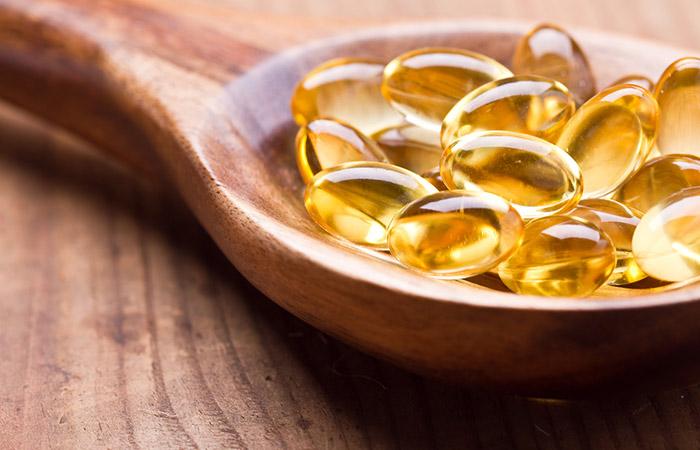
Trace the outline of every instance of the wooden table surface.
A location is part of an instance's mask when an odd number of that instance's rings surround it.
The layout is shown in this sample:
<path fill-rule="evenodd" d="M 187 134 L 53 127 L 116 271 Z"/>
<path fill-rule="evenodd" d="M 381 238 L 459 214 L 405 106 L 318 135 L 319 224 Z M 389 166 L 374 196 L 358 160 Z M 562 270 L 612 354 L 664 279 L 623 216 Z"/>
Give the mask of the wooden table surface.
<path fill-rule="evenodd" d="M 97 155 L 93 148 L 4 106 L 0 108 L 0 448 L 192 448 L 386 448 L 683 449 L 700 448 L 700 388 L 692 386 L 641 395 L 563 403 L 544 402 L 448 386 L 418 377 L 358 352 L 310 328 L 263 297 L 236 272 L 177 199 Z M 590 0 L 583 2 L 556 0 L 381 0 L 303 1 L 207 0 L 206 8 L 236 8 L 284 14 L 345 17 L 350 28 L 355 20 L 490 16 L 548 21 L 628 33 L 700 49 L 700 4 L 697 0 L 653 1 Z"/>

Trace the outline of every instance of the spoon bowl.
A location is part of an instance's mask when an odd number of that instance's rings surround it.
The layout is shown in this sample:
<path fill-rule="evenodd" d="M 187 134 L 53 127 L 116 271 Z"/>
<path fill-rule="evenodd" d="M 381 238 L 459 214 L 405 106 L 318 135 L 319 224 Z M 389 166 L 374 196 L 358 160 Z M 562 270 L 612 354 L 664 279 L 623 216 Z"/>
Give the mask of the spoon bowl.
<path fill-rule="evenodd" d="M 115 150 L 138 160 L 155 160 L 223 251 L 243 275 L 276 303 L 319 329 L 376 356 L 423 375 L 457 383 L 535 396 L 567 397 L 645 385 L 695 381 L 700 375 L 700 365 L 692 355 L 700 340 L 695 327 L 700 315 L 700 286 L 691 284 L 672 289 L 647 283 L 630 288 L 604 287 L 592 298 L 550 298 L 510 294 L 496 278 L 488 274 L 461 281 L 434 280 L 398 266 L 387 254 L 350 247 L 326 234 L 310 220 L 303 206 L 304 185 L 296 169 L 293 151 L 294 125 L 288 107 L 294 85 L 308 70 L 328 59 L 340 56 L 361 56 L 389 60 L 405 50 L 428 46 L 454 46 L 480 52 L 508 65 L 518 39 L 532 24 L 484 21 L 468 21 L 385 27 L 316 42 L 278 54 L 233 80 L 213 74 L 198 78 L 182 68 L 166 66 L 115 44 L 115 36 L 90 40 L 101 53 L 99 57 L 82 61 L 101 77 L 103 101 L 129 122 L 125 129 L 149 142 L 140 153 L 124 146 Z M 690 52 L 632 38 L 573 29 L 573 33 L 590 59 L 600 89 L 622 75 L 638 73 L 655 79 L 670 62 Z M 17 64 L 17 58 L 2 57 L 2 49 L 18 50 L 0 34 L 0 73 L 6 66 L 32 77 L 31 69 Z M 0 86 L 0 96 L 13 96 L 15 102 L 37 111 L 30 89 L 18 93 Z M 64 125 L 84 134 L 85 125 L 73 121 Z M 66 46 L 62 51 L 75 61 L 77 52 Z"/>
<path fill-rule="evenodd" d="M 201 147 L 207 161 L 226 153 L 236 155 L 213 167 L 234 205 L 243 206 L 237 213 L 250 220 L 249 239 L 226 252 L 242 273 L 272 299 L 311 324 L 366 351 L 420 373 L 460 383 L 485 386 L 534 395 L 572 395 L 577 391 L 615 386 L 636 369 L 647 373 L 693 339 L 693 326 L 689 324 L 686 337 L 678 340 L 680 316 L 692 322 L 700 310 L 698 285 L 666 291 L 657 287 L 603 288 L 595 297 L 582 299 L 515 296 L 487 274 L 461 282 L 432 280 L 396 265 L 384 254 L 350 247 L 324 233 L 307 216 L 302 200 L 304 187 L 294 165 L 293 138 L 296 127 L 288 113 L 288 103 L 295 83 L 312 67 L 332 57 L 361 56 L 387 60 L 409 49 L 428 46 L 453 46 L 479 51 L 508 65 L 517 40 L 528 26 L 466 22 L 417 25 L 367 31 L 298 48 L 277 56 L 228 86 L 222 99 L 224 114 L 210 120 L 217 127 Z M 585 32 L 576 34 L 589 54 L 601 87 L 629 71 L 654 77 L 683 52 L 636 40 Z M 232 128 L 246 145 L 224 139 Z"/>

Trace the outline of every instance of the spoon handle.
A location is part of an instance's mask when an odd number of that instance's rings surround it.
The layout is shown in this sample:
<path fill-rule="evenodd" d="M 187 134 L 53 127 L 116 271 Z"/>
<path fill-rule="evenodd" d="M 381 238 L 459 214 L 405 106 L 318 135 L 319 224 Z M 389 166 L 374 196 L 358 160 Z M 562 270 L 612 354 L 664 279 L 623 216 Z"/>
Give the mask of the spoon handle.
<path fill-rule="evenodd" d="M 167 0 L 0 0 L 0 97 L 79 135 L 133 167 L 147 173 L 160 172 L 160 159 L 164 158 L 159 131 L 168 132 L 176 123 L 199 112 L 197 100 L 211 97 L 227 83 L 279 49 L 334 29 L 333 22 L 307 24 L 301 19 L 237 12 L 229 8 Z M 162 104 L 181 106 L 182 118 L 165 117 Z"/>

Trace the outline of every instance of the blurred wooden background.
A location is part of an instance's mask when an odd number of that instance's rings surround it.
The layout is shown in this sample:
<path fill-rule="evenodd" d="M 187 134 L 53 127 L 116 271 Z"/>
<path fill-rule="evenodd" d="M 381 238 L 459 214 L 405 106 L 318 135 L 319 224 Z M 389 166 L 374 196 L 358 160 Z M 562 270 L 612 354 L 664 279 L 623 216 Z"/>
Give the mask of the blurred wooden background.
<path fill-rule="evenodd" d="M 530 449 L 700 449 L 700 388 L 693 386 L 621 398 L 562 403 L 545 402 L 452 387 L 422 379 L 357 352 L 312 329 L 266 300 L 234 270 L 178 200 L 99 156 L 89 146 L 3 106 L 0 113 L 0 448 L 158 448 L 427 448 Z M 266 12 L 308 17 L 299 27 L 323 24 L 321 34 L 352 28 L 361 23 L 436 17 L 501 17 L 553 22 L 627 33 L 700 49 L 700 3 L 696 0 L 657 1 L 469 0 L 270 0 L 183 0 L 181 4 L 211 11 L 233 7 L 252 13 Z"/>
<path fill-rule="evenodd" d="M 350 21 L 375 20 L 379 21 L 411 19 L 496 17 L 507 19 L 522 19 L 538 22 L 551 21 L 564 25 L 578 26 L 642 36 L 694 48 L 700 47 L 700 28 L 697 24 L 700 4 L 697 0 L 529 0 L 316 0 L 269 0 L 263 2 L 259 0 L 180 0 L 189 4 L 208 4 L 210 8 L 233 7 L 245 12 L 267 12 L 285 15 L 300 15 L 321 18 L 325 17 L 344 18 Z"/>

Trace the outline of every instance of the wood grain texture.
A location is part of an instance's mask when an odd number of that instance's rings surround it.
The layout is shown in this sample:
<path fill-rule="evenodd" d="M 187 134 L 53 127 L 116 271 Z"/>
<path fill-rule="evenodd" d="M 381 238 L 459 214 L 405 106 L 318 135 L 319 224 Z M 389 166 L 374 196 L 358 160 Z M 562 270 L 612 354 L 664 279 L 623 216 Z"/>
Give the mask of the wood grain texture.
<path fill-rule="evenodd" d="M 3 351 L 0 421 L 0 447 L 179 447 L 360 448 L 364 447 L 455 448 L 695 448 L 699 446 L 697 403 L 700 392 L 694 387 L 630 398 L 584 403 L 551 404 L 452 388 L 413 376 L 352 350 L 302 324 L 265 300 L 236 273 L 179 203 L 119 169 L 93 156 L 86 147 L 57 132 L 48 132 L 13 116 L 4 118 L 0 140 L 0 246 L 1 282 L 0 291 L 0 347 Z"/>

